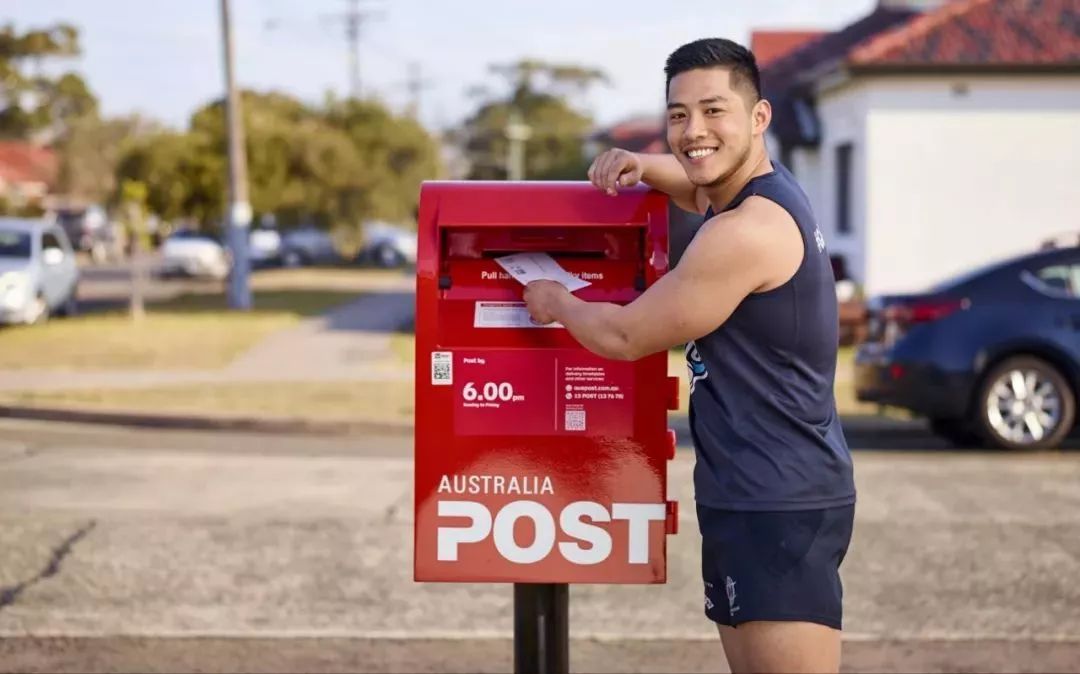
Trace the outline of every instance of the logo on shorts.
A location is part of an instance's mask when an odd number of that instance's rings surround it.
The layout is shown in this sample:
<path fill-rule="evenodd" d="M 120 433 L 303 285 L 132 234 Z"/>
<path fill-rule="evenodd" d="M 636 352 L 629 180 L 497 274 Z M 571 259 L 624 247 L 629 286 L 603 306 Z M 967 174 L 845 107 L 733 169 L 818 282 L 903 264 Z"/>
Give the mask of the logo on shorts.
<path fill-rule="evenodd" d="M 711 610 L 715 607 L 713 603 L 709 596 L 708 591 L 713 588 L 713 584 L 709 582 L 705 582 L 706 591 L 704 597 L 704 603 L 706 610 Z"/>
<path fill-rule="evenodd" d="M 726 594 L 729 606 L 729 615 L 733 617 L 735 613 L 740 609 L 735 603 L 736 599 L 735 582 L 729 575 L 725 579 L 725 586 Z"/>

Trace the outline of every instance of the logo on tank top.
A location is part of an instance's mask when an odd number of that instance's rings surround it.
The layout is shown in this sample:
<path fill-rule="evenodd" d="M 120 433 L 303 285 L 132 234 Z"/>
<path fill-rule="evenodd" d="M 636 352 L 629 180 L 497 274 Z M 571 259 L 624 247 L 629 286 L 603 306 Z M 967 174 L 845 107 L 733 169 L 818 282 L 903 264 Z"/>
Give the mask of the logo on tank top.
<path fill-rule="evenodd" d="M 819 253 L 824 252 L 826 245 L 824 237 L 819 227 L 815 227 L 814 236 L 815 240 Z"/>
<path fill-rule="evenodd" d="M 701 358 L 695 343 L 693 341 L 686 343 L 685 354 L 687 363 L 689 380 L 690 394 L 693 394 L 697 382 L 708 377 L 708 372 L 704 363 Z"/>

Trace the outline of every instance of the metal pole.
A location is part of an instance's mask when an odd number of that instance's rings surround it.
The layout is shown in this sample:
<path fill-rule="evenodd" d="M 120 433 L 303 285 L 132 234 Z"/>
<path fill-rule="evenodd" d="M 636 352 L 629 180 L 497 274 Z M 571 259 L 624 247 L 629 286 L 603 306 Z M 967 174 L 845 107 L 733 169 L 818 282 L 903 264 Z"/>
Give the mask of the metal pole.
<path fill-rule="evenodd" d="M 230 17 L 229 0 L 220 0 L 226 91 L 225 104 L 228 144 L 229 184 L 229 201 L 227 211 L 227 242 L 232 255 L 232 262 L 228 288 L 228 300 L 230 308 L 247 310 L 251 308 L 252 301 L 249 282 L 248 232 L 252 217 L 252 211 L 248 198 L 246 157 L 241 102 L 234 82 L 234 56 Z"/>
<path fill-rule="evenodd" d="M 569 674 L 568 612 L 568 584 L 528 584 L 514 584 L 514 674 Z"/>
<path fill-rule="evenodd" d="M 359 100 L 361 96 L 361 89 L 359 59 L 359 33 L 362 16 L 359 7 L 359 0 L 350 0 L 350 9 L 347 14 L 346 23 L 347 38 L 349 51 L 349 66 L 350 88 L 351 98 Z"/>
<path fill-rule="evenodd" d="M 525 180 L 525 143 L 531 136 L 531 127 L 524 123 L 521 114 L 515 110 L 511 112 L 505 131 L 508 142 L 507 169 L 507 179 L 513 181 Z"/>

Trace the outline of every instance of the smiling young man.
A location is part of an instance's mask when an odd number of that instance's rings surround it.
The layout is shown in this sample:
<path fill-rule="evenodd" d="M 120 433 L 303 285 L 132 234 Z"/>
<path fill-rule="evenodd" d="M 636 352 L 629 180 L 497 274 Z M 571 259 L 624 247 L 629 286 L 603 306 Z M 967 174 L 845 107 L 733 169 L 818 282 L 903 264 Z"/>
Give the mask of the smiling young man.
<path fill-rule="evenodd" d="M 541 323 L 560 321 L 583 346 L 604 357 L 632 360 L 685 343 L 690 377 L 690 423 L 697 459 L 694 476 L 702 552 L 706 615 L 717 624 L 732 671 L 839 671 L 842 592 L 839 570 L 852 534 L 855 497 L 851 458 L 836 412 L 833 390 L 838 340 L 838 320 L 834 278 L 824 240 L 805 195 L 786 168 L 769 160 L 764 138 L 771 119 L 771 105 L 761 97 L 760 78 L 753 54 L 729 40 L 705 39 L 682 46 L 670 56 L 666 64 L 669 155 L 640 155 L 617 149 L 600 154 L 588 172 L 592 183 L 611 194 L 641 181 L 670 195 L 683 208 L 706 216 L 677 266 L 628 306 L 581 301 L 556 282 L 531 282 L 524 292 L 531 315 Z"/>

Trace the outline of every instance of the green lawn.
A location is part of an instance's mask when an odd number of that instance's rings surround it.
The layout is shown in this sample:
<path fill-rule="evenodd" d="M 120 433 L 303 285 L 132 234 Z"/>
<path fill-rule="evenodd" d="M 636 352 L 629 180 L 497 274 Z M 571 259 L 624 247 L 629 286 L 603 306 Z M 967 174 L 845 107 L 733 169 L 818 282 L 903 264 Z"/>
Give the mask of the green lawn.
<path fill-rule="evenodd" d="M 219 293 L 186 294 L 164 302 L 148 305 L 146 318 L 135 322 L 124 312 L 81 316 L 54 320 L 42 325 L 0 328 L 0 369 L 48 368 L 53 369 L 210 369 L 222 367 L 267 335 L 358 297 L 355 291 L 339 290 L 291 289 L 287 290 L 255 290 L 253 303 L 255 308 L 249 312 L 228 311 L 225 296 Z"/>

